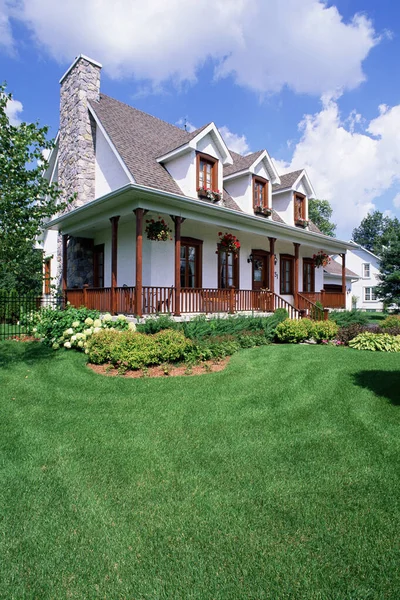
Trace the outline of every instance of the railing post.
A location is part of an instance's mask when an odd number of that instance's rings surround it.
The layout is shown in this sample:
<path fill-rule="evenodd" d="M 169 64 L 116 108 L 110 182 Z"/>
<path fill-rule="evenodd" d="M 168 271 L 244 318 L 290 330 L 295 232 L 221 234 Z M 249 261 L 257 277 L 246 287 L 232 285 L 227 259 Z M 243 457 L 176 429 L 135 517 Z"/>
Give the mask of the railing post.
<path fill-rule="evenodd" d="M 90 308 L 87 305 L 87 292 L 88 284 L 84 284 L 83 287 L 83 303 L 85 307 Z"/>
<path fill-rule="evenodd" d="M 233 287 L 230 288 L 229 303 L 229 310 L 230 314 L 236 313 L 235 312 L 235 288 Z"/>
<path fill-rule="evenodd" d="M 142 259 L 143 227 L 143 222 L 144 208 L 138 208 L 134 210 L 136 218 L 136 262 L 135 285 L 135 315 L 142 318 L 143 312 L 143 297 L 142 270 L 143 266 Z"/>
<path fill-rule="evenodd" d="M 324 308 L 324 319 L 326 322 L 329 318 L 329 310 L 328 308 Z"/>

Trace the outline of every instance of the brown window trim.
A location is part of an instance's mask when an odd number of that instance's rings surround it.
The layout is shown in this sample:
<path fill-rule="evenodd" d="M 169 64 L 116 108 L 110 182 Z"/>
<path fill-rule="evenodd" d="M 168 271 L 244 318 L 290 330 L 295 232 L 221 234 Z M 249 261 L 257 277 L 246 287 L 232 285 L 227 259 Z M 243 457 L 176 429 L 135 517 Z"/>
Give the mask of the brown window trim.
<path fill-rule="evenodd" d="M 44 293 L 47 295 L 51 293 L 51 258 L 46 258 L 44 261 Z"/>
<path fill-rule="evenodd" d="M 240 275 L 239 268 L 240 262 L 239 258 L 240 258 L 240 250 L 236 253 L 229 253 L 233 258 L 233 286 L 235 289 L 239 289 Z M 221 273 L 222 269 L 221 258 L 222 254 L 226 253 L 226 250 L 219 244 L 217 245 L 218 263 L 218 289 L 230 289 L 228 288 L 222 288 L 221 281 Z"/>
<path fill-rule="evenodd" d="M 93 247 L 93 287 L 98 288 L 104 288 L 104 271 L 105 249 L 105 244 L 98 244 Z M 98 259 L 96 258 L 102 253 L 103 259 L 103 264 L 99 267 L 101 267 L 101 272 L 99 269 Z M 101 280 L 103 285 L 99 285 Z"/>
<path fill-rule="evenodd" d="M 200 186 L 200 164 L 201 160 L 208 163 L 212 165 L 212 171 L 211 175 L 212 181 L 211 183 L 212 187 L 212 191 L 216 191 L 218 188 L 218 159 L 206 154 L 198 152 L 196 156 L 196 189 L 199 190 Z M 205 178 L 202 179 L 205 181 Z"/>
<path fill-rule="evenodd" d="M 252 183 L 253 206 L 254 211 L 260 206 L 256 202 L 256 197 L 255 193 L 256 189 L 256 184 L 263 184 L 262 195 L 262 204 L 261 208 L 268 208 L 268 180 L 257 176 L 253 176 Z"/>
<path fill-rule="evenodd" d="M 305 195 L 298 192 L 294 192 L 293 196 L 294 202 L 294 218 L 295 224 L 298 219 L 306 220 L 306 197 Z M 297 214 L 297 206 L 299 202 L 300 204 L 300 214 Z"/>
<path fill-rule="evenodd" d="M 314 262 L 312 258 L 303 258 L 303 286 L 302 288 L 303 292 L 315 292 L 315 273 Z M 312 278 L 311 281 L 311 288 L 313 289 L 307 290 L 305 289 L 306 273 L 306 265 L 310 265 L 311 267 Z"/>
<path fill-rule="evenodd" d="M 287 254 L 281 254 L 280 257 L 280 295 L 293 295 L 294 289 L 294 256 Z M 291 263 L 290 276 L 290 291 L 284 291 L 283 284 L 285 279 L 282 277 L 283 271 L 283 262 L 289 261 Z"/>
<path fill-rule="evenodd" d="M 203 240 L 195 238 L 189 237 L 181 237 L 181 247 L 196 247 L 195 272 L 195 279 L 197 288 L 202 288 L 202 258 Z M 186 287 L 185 285 L 181 287 Z"/>

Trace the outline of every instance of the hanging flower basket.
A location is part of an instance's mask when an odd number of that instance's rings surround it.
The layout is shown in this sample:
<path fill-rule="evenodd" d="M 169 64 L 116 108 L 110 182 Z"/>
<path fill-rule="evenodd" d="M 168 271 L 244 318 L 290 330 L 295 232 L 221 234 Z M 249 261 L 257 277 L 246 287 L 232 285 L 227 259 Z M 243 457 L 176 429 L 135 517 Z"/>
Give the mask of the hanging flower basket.
<path fill-rule="evenodd" d="M 317 252 L 319 253 L 313 255 L 314 266 L 317 268 L 323 266 L 321 267 L 326 267 L 331 261 L 331 257 L 322 251 Z"/>
<path fill-rule="evenodd" d="M 202 187 L 197 188 L 198 196 L 200 197 L 207 198 L 207 199 L 212 201 L 213 202 L 217 202 L 221 200 L 222 196 L 221 192 L 218 190 L 213 190 L 212 188 L 208 188 L 204 186 Z"/>
<path fill-rule="evenodd" d="M 240 248 L 240 243 L 238 239 L 233 234 L 218 232 L 219 239 L 219 243 L 221 247 L 229 253 L 237 254 Z"/>
<path fill-rule="evenodd" d="M 301 218 L 297 218 L 295 221 L 295 225 L 300 227 L 305 228 L 309 225 L 309 221 L 305 219 Z"/>
<path fill-rule="evenodd" d="M 165 220 L 160 217 L 156 220 L 152 219 L 146 221 L 147 225 L 145 231 L 149 240 L 156 241 L 165 241 L 172 240 L 171 234 L 171 230 Z"/>

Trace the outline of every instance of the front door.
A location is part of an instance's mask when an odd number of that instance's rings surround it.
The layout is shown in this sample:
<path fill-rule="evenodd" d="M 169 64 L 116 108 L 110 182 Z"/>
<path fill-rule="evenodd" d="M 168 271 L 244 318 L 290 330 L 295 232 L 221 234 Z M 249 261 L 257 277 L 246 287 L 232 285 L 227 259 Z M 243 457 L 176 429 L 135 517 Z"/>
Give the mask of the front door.
<path fill-rule="evenodd" d="M 265 251 L 261 251 L 253 250 L 252 253 L 253 260 L 252 261 L 252 289 L 256 291 L 269 288 L 269 253 Z"/>

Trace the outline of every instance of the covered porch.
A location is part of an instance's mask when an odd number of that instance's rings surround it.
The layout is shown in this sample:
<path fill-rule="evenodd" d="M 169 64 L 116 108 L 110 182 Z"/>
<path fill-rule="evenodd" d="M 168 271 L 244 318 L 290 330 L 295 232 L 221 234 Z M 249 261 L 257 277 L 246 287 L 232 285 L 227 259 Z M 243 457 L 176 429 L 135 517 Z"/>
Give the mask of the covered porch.
<path fill-rule="evenodd" d="M 51 225 L 62 231 L 62 288 L 67 300 L 74 306 L 84 306 L 102 311 L 140 316 L 155 314 L 172 314 L 176 316 L 204 313 L 273 312 L 278 308 L 285 308 L 293 318 L 308 314 L 322 318 L 323 312 L 316 304 L 318 300 L 325 309 L 345 307 L 346 283 L 340 292 L 324 292 L 322 269 L 312 269 L 311 255 L 320 250 L 336 254 L 343 249 L 343 243 L 311 232 L 307 232 L 262 218 L 240 213 L 208 203 L 178 198 L 161 199 L 155 189 L 153 194 L 130 189 L 111 202 L 104 199 L 101 212 L 94 210 L 98 200 L 82 207 L 71 215 L 63 215 Z M 76 238 L 83 238 L 89 255 L 86 280 L 71 277 L 71 243 Z M 171 240 L 160 242 L 148 241 L 145 230 L 147 219 L 161 214 L 170 224 Z M 233 257 L 228 254 L 221 259 L 217 236 L 218 229 L 234 232 L 241 242 L 240 253 Z M 343 251 L 342 259 L 345 270 L 345 256 Z M 99 247 L 102 251 L 95 259 Z"/>

